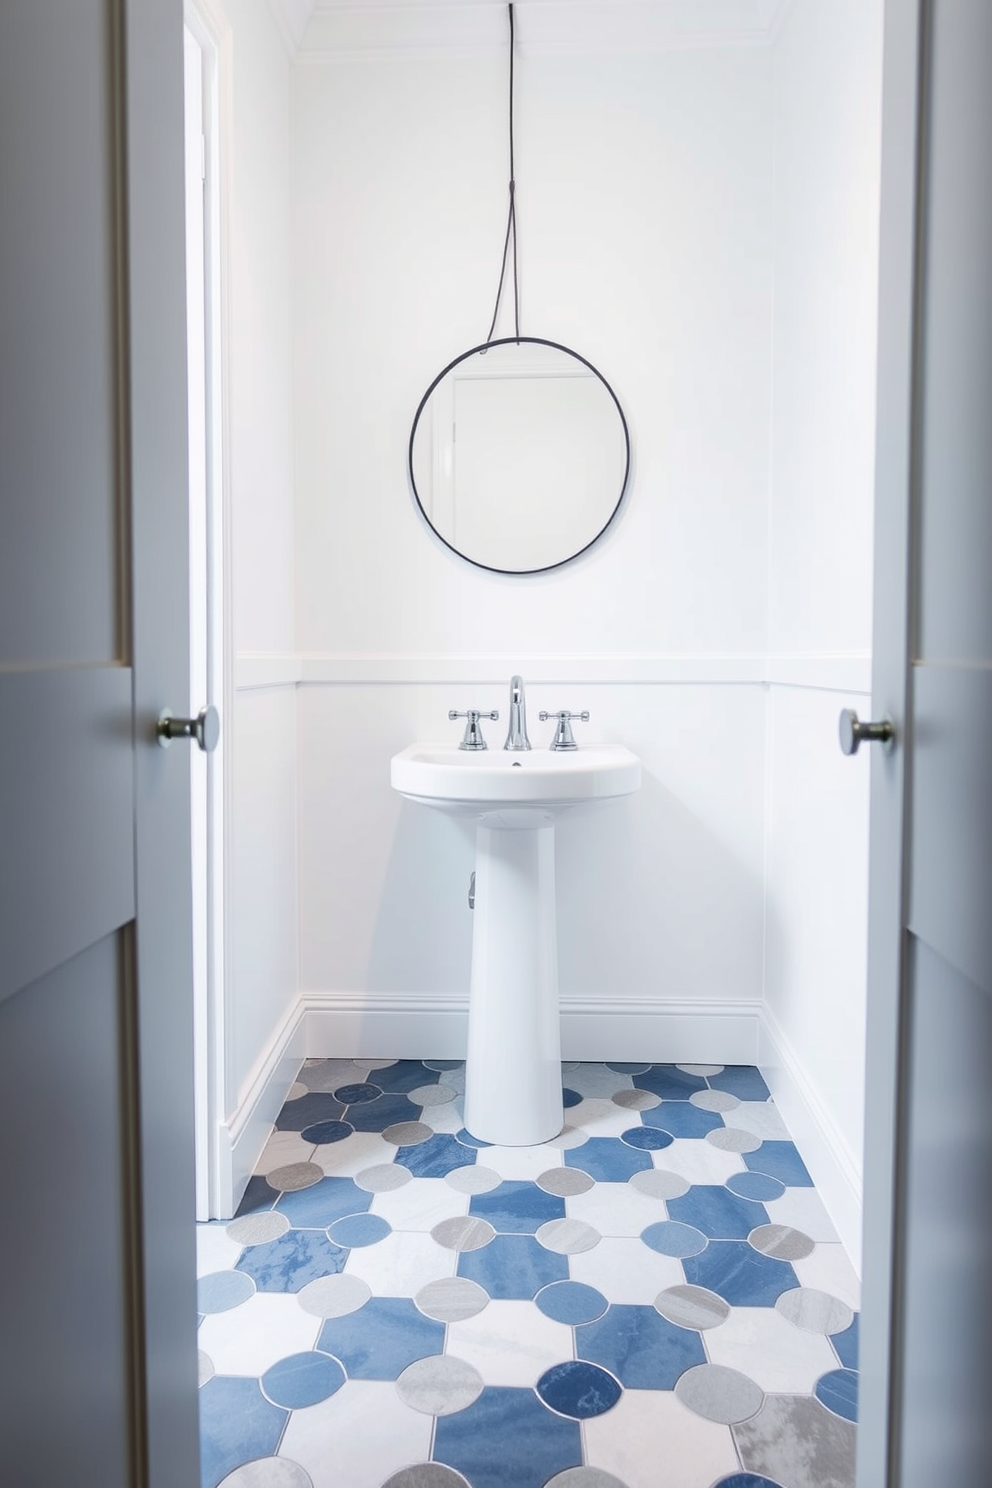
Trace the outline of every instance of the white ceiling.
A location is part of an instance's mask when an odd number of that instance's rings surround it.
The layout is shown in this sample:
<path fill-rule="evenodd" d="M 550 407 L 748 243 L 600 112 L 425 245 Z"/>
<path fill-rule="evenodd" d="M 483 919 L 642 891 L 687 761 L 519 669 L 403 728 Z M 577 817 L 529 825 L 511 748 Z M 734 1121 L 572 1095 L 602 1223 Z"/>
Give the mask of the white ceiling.
<path fill-rule="evenodd" d="M 515 0 L 516 37 L 521 52 L 584 52 L 657 50 L 697 46 L 766 46 L 775 40 L 791 0 Z M 505 0 L 341 0 L 268 0 L 293 59 L 302 62 L 332 61 L 338 57 L 398 53 L 476 52 L 506 47 L 507 24 Z"/>

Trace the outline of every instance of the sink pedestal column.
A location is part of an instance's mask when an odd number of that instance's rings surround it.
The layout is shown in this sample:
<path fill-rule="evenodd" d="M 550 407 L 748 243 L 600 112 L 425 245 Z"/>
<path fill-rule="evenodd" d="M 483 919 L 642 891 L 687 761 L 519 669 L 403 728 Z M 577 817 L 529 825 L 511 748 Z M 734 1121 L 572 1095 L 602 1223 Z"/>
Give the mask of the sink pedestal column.
<path fill-rule="evenodd" d="M 466 1130 L 481 1140 L 500 1145 L 536 1145 L 558 1134 L 563 1125 L 554 868 L 554 825 L 494 828 L 479 824 L 477 831 L 477 859 L 465 1103 Z"/>

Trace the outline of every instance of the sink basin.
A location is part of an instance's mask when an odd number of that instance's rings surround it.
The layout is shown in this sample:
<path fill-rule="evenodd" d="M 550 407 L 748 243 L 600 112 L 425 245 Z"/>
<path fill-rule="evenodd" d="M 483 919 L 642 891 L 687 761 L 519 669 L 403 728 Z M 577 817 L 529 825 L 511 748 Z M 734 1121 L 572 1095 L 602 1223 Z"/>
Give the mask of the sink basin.
<path fill-rule="evenodd" d="M 499 750 L 467 752 L 450 743 L 412 745 L 391 759 L 391 784 L 406 798 L 455 814 L 472 817 L 491 826 L 517 828 L 550 824 L 561 813 L 632 793 L 640 787 L 640 760 L 622 745 L 564 751 L 537 750 L 521 753 Z"/>

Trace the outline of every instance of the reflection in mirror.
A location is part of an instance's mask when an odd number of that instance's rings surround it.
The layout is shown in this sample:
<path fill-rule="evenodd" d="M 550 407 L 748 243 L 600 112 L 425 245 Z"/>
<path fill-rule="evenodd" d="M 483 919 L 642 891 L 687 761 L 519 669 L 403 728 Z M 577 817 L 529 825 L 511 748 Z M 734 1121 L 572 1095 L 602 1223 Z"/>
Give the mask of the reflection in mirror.
<path fill-rule="evenodd" d="M 432 383 L 418 408 L 410 438 L 410 473 L 416 498 L 430 526 L 449 547 L 478 566 L 510 573 L 536 572 L 560 565 L 586 549 L 610 524 L 622 499 L 629 468 L 629 439 L 625 419 L 611 387 L 590 363 L 565 347 L 536 337 L 497 341 L 475 348 L 454 361 Z"/>

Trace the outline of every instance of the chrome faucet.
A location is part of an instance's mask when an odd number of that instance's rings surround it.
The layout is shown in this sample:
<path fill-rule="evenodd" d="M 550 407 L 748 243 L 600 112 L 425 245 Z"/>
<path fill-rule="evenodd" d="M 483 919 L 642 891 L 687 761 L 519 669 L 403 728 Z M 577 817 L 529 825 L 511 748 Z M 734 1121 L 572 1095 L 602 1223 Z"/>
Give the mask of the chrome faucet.
<path fill-rule="evenodd" d="M 515 675 L 510 680 L 509 728 L 504 749 L 510 751 L 529 751 L 532 747 L 527 735 L 524 685 L 522 677 Z"/>

